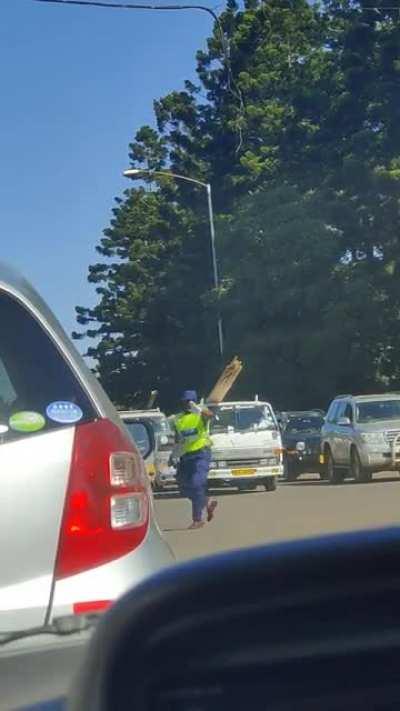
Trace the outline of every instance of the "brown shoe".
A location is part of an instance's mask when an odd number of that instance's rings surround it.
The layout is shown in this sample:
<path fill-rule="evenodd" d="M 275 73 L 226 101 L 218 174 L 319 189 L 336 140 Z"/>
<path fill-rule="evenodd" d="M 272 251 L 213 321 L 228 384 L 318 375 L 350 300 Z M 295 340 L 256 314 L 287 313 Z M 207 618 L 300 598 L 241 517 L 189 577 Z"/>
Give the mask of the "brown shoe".
<path fill-rule="evenodd" d="M 191 525 L 188 528 L 188 530 L 195 530 L 204 527 L 205 523 L 202 521 L 193 521 Z"/>
<path fill-rule="evenodd" d="M 217 500 L 213 500 L 208 504 L 207 509 L 207 521 L 209 522 L 213 519 L 215 510 L 217 508 L 218 504 Z"/>

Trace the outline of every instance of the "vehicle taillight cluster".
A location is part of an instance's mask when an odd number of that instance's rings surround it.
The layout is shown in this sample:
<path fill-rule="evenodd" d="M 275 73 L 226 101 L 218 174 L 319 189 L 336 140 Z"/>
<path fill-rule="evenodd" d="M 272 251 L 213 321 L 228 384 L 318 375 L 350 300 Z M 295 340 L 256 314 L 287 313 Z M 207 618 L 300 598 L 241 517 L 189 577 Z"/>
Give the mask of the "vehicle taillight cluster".
<path fill-rule="evenodd" d="M 115 424 L 107 420 L 99 420 L 92 423 L 80 425 L 76 429 L 69 483 L 60 537 L 56 569 L 56 579 L 73 575 L 103 564 L 129 553 L 142 542 L 146 534 L 149 521 L 149 487 L 142 459 L 126 434 Z"/>

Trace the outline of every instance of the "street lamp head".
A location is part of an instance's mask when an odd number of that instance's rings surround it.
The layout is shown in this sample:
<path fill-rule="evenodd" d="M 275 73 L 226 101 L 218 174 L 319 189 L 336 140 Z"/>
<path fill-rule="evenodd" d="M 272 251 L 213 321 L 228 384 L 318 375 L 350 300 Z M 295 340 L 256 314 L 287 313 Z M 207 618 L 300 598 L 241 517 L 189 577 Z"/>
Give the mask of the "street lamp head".
<path fill-rule="evenodd" d="M 128 169 L 123 172 L 123 175 L 128 178 L 136 179 L 140 179 L 144 177 L 145 175 L 149 174 L 150 171 L 145 170 L 141 169 L 135 169 L 131 168 L 133 169 Z"/>

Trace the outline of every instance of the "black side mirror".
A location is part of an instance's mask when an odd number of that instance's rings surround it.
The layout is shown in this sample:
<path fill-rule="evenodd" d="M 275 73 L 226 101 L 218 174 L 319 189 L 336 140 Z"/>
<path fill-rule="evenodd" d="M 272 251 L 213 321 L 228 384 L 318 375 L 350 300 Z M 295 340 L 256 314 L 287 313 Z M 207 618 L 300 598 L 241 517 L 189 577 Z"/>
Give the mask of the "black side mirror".
<path fill-rule="evenodd" d="M 147 459 L 154 451 L 156 445 L 154 431 L 150 422 L 146 419 L 135 418 L 135 419 L 124 420 L 125 426 L 126 426 L 131 437 L 134 441 L 143 459 Z"/>

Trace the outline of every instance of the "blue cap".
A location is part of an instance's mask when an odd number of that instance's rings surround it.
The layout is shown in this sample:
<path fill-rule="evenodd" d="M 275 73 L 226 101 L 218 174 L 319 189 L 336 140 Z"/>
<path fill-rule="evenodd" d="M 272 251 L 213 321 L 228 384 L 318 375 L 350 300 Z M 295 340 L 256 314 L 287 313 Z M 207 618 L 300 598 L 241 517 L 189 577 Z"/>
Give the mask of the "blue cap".
<path fill-rule="evenodd" d="M 185 390 L 182 395 L 181 398 L 182 401 L 190 401 L 197 402 L 197 392 L 194 390 Z"/>

